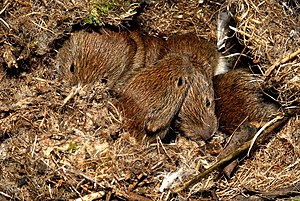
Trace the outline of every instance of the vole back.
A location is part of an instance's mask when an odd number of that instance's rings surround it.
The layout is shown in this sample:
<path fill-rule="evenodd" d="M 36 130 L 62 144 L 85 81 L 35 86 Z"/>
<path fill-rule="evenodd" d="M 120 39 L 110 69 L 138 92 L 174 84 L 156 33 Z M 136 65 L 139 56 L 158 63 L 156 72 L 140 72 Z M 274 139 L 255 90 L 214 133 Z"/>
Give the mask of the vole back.
<path fill-rule="evenodd" d="M 172 122 L 180 109 L 192 82 L 191 80 L 194 72 L 188 57 L 183 55 L 172 55 L 174 54 L 165 56 L 165 57 L 147 68 L 142 69 L 137 75 L 132 78 L 121 94 L 118 100 L 119 106 L 123 110 L 125 118 L 125 125 L 130 132 L 140 140 L 146 138 L 152 140 L 156 136 L 165 137 L 169 130 Z"/>
<path fill-rule="evenodd" d="M 219 119 L 220 129 L 226 132 L 231 134 L 239 125 L 245 121 L 249 122 L 254 121 L 260 122 L 261 121 L 268 121 L 273 115 L 277 113 L 279 108 L 277 104 L 273 102 L 268 100 L 267 95 L 263 91 L 261 87 L 263 80 L 263 76 L 253 74 L 245 69 L 235 69 L 237 70 L 232 70 L 223 75 L 219 75 L 214 78 L 214 85 L 216 100 L 216 113 Z"/>

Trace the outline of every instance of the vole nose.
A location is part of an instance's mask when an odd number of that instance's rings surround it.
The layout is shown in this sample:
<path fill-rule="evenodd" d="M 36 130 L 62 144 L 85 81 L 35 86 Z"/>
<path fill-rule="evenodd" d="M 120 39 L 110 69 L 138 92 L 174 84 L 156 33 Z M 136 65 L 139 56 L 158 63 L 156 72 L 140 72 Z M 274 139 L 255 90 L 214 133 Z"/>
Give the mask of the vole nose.
<path fill-rule="evenodd" d="M 209 125 L 208 124 L 207 129 L 204 129 L 200 136 L 202 136 L 202 138 L 205 142 L 206 141 L 210 139 L 214 136 L 218 129 L 218 122 L 215 118 L 215 120 L 211 121 Z"/>

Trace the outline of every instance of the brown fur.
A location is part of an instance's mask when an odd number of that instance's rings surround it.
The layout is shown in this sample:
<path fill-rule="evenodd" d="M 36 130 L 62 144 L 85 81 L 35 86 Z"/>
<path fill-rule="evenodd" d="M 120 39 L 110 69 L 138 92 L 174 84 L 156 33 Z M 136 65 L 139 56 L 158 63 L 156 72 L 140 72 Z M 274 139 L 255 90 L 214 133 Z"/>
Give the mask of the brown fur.
<path fill-rule="evenodd" d="M 167 48 L 165 40 L 155 37 L 143 34 L 142 33 L 142 38 L 144 42 L 146 55 L 145 58 L 145 66 L 148 67 L 150 66 L 157 61 L 163 58 L 167 53 Z"/>
<path fill-rule="evenodd" d="M 195 68 L 206 76 L 207 78 L 212 79 L 215 67 L 218 65 L 218 60 L 220 55 L 216 48 L 215 44 L 203 38 L 199 37 L 193 33 L 189 33 L 187 34 L 179 35 L 171 37 L 167 40 L 168 53 L 184 54 L 188 55 Z"/>
<path fill-rule="evenodd" d="M 212 83 L 213 70 L 217 64 L 218 53 L 213 44 L 192 34 L 188 34 L 171 37 L 168 41 L 136 32 L 116 32 L 106 29 L 102 29 L 99 33 L 81 31 L 74 33 L 64 46 L 60 49 L 57 57 L 59 70 L 65 78 L 70 80 L 72 84 L 86 84 L 101 80 L 105 81 L 119 99 L 124 111 L 125 116 L 128 120 L 127 126 L 134 135 L 139 136 L 137 133 L 157 134 L 163 138 L 168 131 L 171 121 L 177 115 L 175 128 L 195 140 L 207 139 L 213 134 L 217 127 L 217 121 L 214 112 L 214 95 Z M 182 77 L 183 87 L 177 87 L 173 84 Z"/>
<path fill-rule="evenodd" d="M 278 106 L 274 103 L 266 102 L 264 94 L 259 84 L 263 81 L 263 77 L 259 75 L 255 75 L 248 71 L 243 69 L 237 69 L 228 72 L 225 74 L 216 76 L 214 79 L 214 85 L 216 100 L 216 114 L 219 120 L 220 129 L 225 132 L 230 134 L 244 121 L 248 122 L 255 121 L 265 121 L 270 119 L 272 115 L 276 114 L 278 111 Z"/>
<path fill-rule="evenodd" d="M 218 126 L 218 122 L 215 113 L 215 107 L 213 86 L 212 85 L 211 80 L 206 77 L 200 72 L 195 70 L 193 77 L 193 81 L 181 108 L 178 114 L 178 118 L 176 122 L 176 127 L 181 131 L 187 136 L 191 138 L 192 140 L 197 141 L 201 139 L 206 140 L 210 138 L 216 131 Z"/>
<path fill-rule="evenodd" d="M 157 135 L 164 139 L 169 130 L 172 122 L 179 110 L 191 85 L 193 72 L 193 68 L 187 56 L 177 55 L 168 55 L 154 64 L 140 71 L 137 75 L 133 77 L 125 88 L 118 101 L 123 110 L 126 120 L 126 127 L 131 133 L 139 139 L 146 137 L 151 139 Z"/>
<path fill-rule="evenodd" d="M 177 128 L 187 136 L 196 141 L 200 139 L 209 139 L 217 129 L 217 119 L 215 115 L 215 109 L 213 85 L 212 80 L 214 69 L 217 65 L 219 56 L 220 56 L 213 44 L 208 41 L 193 34 L 185 34 L 183 35 L 171 37 L 168 41 L 169 52 L 174 53 L 185 54 L 189 56 L 195 69 L 193 77 L 193 81 L 191 87 L 188 92 L 184 102 L 179 112 L 177 122 Z"/>
<path fill-rule="evenodd" d="M 130 70 L 134 71 L 135 69 L 143 67 L 145 53 L 143 43 L 140 37 L 137 33 L 123 32 L 117 32 L 106 29 L 102 29 L 99 33 L 95 32 L 90 33 L 85 31 L 81 31 L 74 33 L 59 51 L 57 58 L 59 71 L 65 79 L 67 79 L 73 84 L 86 84 L 101 80 L 107 83 L 109 87 L 115 86 L 116 81 L 124 83 L 128 80 L 126 73 Z M 118 87 L 117 90 L 121 90 Z"/>

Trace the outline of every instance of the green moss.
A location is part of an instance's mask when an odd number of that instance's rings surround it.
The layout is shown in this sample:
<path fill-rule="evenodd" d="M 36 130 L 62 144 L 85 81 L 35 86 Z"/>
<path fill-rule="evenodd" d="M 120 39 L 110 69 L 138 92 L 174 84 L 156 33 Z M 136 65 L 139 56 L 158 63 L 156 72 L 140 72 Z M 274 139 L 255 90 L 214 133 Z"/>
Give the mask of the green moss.
<path fill-rule="evenodd" d="M 89 24 L 94 24 L 92 25 L 100 26 L 104 24 L 100 19 L 102 18 L 100 17 L 107 17 L 110 13 L 114 12 L 115 2 L 114 0 L 102 0 L 98 1 L 92 1 L 91 3 L 91 7 L 89 15 L 86 19 L 85 22 Z"/>
<path fill-rule="evenodd" d="M 73 153 L 79 148 L 77 142 L 73 141 L 72 140 L 69 144 L 68 151 L 69 153 Z"/>
<path fill-rule="evenodd" d="M 293 198 L 292 197 L 292 201 L 300 201 L 300 196 L 298 196 Z"/>
<path fill-rule="evenodd" d="M 91 24 L 97 26 L 101 26 L 105 23 L 109 23 L 115 19 L 120 20 L 121 16 L 128 12 L 130 10 L 131 10 L 133 5 L 141 4 L 141 0 L 91 0 L 90 3 L 90 8 L 89 15 L 85 20 L 86 23 Z"/>

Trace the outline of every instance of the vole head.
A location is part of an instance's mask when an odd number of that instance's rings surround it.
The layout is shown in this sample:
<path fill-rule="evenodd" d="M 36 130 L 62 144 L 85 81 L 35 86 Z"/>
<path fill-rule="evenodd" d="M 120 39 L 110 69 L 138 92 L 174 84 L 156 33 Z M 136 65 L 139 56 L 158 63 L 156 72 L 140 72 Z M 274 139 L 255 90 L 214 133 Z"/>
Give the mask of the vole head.
<path fill-rule="evenodd" d="M 215 114 L 215 110 L 214 93 L 212 81 L 205 76 L 200 73 L 201 72 L 196 72 L 193 78 L 193 81 L 181 108 L 178 114 L 178 119 L 176 123 L 179 130 L 183 132 L 185 136 L 190 138 L 195 141 L 202 140 L 206 140 L 210 138 L 216 131 L 218 126 L 218 122 Z"/>
<path fill-rule="evenodd" d="M 94 32 L 80 31 L 73 33 L 69 40 L 66 41 L 58 52 L 57 57 L 57 69 L 63 79 L 67 80 L 72 84 L 80 83 L 85 84 L 92 83 L 96 81 L 104 81 L 112 86 L 114 82 L 118 80 L 122 73 L 127 71 L 131 66 L 132 60 L 136 53 L 136 44 L 129 36 L 127 32 L 116 32 L 104 29 L 99 32 Z"/>

